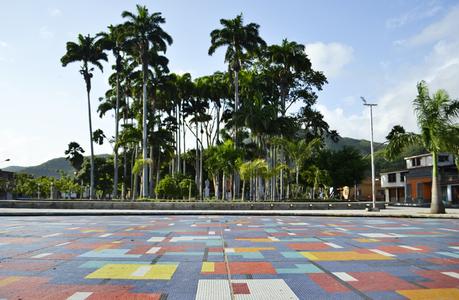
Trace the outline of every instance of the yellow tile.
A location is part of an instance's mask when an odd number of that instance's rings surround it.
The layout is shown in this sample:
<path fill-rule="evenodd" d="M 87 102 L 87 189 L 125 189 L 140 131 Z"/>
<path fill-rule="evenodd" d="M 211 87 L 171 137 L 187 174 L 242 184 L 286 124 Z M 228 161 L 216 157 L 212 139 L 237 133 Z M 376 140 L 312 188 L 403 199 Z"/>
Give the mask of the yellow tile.
<path fill-rule="evenodd" d="M 105 230 L 89 229 L 87 230 L 83 230 L 80 232 L 85 233 L 93 233 L 100 232 L 98 233 L 102 232 L 105 232 Z"/>
<path fill-rule="evenodd" d="M 14 276 L 10 276 L 12 277 L 7 277 L 3 279 L 0 280 L 0 287 L 3 287 L 7 285 L 15 282 L 20 280 L 21 279 L 25 277 Z"/>
<path fill-rule="evenodd" d="M 106 249 L 110 249 L 110 248 L 114 247 L 114 245 L 106 244 L 104 245 L 103 245 L 93 250 L 97 252 L 98 252 L 102 251 Z"/>
<path fill-rule="evenodd" d="M 238 248 L 234 248 L 235 252 L 239 253 L 240 252 L 257 252 L 262 251 L 275 250 L 275 248 L 273 247 L 242 247 Z"/>
<path fill-rule="evenodd" d="M 375 253 L 360 253 L 352 251 L 345 251 L 343 252 L 300 252 L 304 257 L 314 261 L 340 261 L 361 260 L 391 260 L 394 258 Z"/>
<path fill-rule="evenodd" d="M 85 277 L 87 279 L 124 279 L 147 280 L 170 280 L 177 269 L 177 265 L 173 264 L 162 264 L 158 265 L 140 264 L 107 264 L 90 274 Z M 150 269 L 144 274 L 140 276 L 133 274 L 141 267 L 150 267 Z"/>
<path fill-rule="evenodd" d="M 359 242 L 364 243 L 379 242 L 381 240 L 369 238 L 360 238 L 358 239 L 354 239 L 354 240 Z"/>
<path fill-rule="evenodd" d="M 215 268 L 215 266 L 214 262 L 204 262 L 203 261 L 202 266 L 201 272 L 204 273 L 214 272 Z"/>
<path fill-rule="evenodd" d="M 405 290 L 397 290 L 396 292 L 409 299 L 414 300 L 429 300 L 433 299 L 450 300 L 454 300 L 459 299 L 459 289 L 455 288 L 442 288 L 438 289 L 427 289 Z"/>

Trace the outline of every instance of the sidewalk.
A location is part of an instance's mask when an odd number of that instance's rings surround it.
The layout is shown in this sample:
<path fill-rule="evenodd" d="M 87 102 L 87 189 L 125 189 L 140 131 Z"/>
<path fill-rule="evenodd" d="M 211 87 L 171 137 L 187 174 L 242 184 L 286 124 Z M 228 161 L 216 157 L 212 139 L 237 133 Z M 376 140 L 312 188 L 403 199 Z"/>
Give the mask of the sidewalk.
<path fill-rule="evenodd" d="M 260 215 L 293 216 L 331 216 L 354 217 L 393 217 L 416 218 L 430 218 L 453 219 L 459 219 L 459 209 L 447 209 L 445 214 L 430 214 L 430 208 L 406 207 L 389 207 L 378 212 L 368 212 L 364 210 L 246 210 L 153 210 L 126 210 L 104 209 L 32 209 L 0 208 L 0 216 L 65 216 L 88 215 L 237 215 L 241 216 Z"/>

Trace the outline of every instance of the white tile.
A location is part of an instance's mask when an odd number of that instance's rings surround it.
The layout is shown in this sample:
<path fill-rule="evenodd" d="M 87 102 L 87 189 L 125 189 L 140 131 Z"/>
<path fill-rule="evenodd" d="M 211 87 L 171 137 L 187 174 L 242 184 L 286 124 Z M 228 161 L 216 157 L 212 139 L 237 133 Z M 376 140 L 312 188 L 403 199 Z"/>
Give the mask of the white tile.
<path fill-rule="evenodd" d="M 324 243 L 327 245 L 333 248 L 339 249 L 344 247 L 338 245 L 334 243 Z"/>
<path fill-rule="evenodd" d="M 54 254 L 52 253 L 43 253 L 39 254 L 31 257 L 34 258 L 41 258 Z"/>
<path fill-rule="evenodd" d="M 458 279 L 459 279 L 459 273 L 455 272 L 443 272 L 441 273 L 450 277 L 452 277 Z"/>
<path fill-rule="evenodd" d="M 72 242 L 65 242 L 63 243 L 61 243 L 54 246 L 58 247 L 70 244 Z"/>
<path fill-rule="evenodd" d="M 368 250 L 378 254 L 389 257 L 395 257 L 396 255 L 391 254 L 387 252 L 377 249 L 370 249 Z"/>
<path fill-rule="evenodd" d="M 52 237 L 58 236 L 62 234 L 63 233 L 53 233 L 55 234 L 50 234 L 43 236 L 43 238 Z"/>
<path fill-rule="evenodd" d="M 154 254 L 158 252 L 161 248 L 162 247 L 153 247 L 149 249 L 146 253 L 150 254 Z"/>
<path fill-rule="evenodd" d="M 146 241 L 151 242 L 160 242 L 164 240 L 166 238 L 164 237 L 152 237 Z"/>
<path fill-rule="evenodd" d="M 347 282 L 354 281 L 358 281 L 358 280 L 347 273 L 345 272 L 332 272 L 334 275 L 343 281 Z"/>
<path fill-rule="evenodd" d="M 132 273 L 131 276 L 141 277 L 145 276 L 151 269 L 152 267 L 151 265 L 149 266 L 141 266 L 137 268 L 137 270 Z"/>
<path fill-rule="evenodd" d="M 399 247 L 415 251 L 421 251 L 422 249 L 410 246 L 404 245 L 399 245 Z"/>
<path fill-rule="evenodd" d="M 84 300 L 86 299 L 94 293 L 92 292 L 76 292 L 71 296 L 66 299 L 67 300 Z"/>

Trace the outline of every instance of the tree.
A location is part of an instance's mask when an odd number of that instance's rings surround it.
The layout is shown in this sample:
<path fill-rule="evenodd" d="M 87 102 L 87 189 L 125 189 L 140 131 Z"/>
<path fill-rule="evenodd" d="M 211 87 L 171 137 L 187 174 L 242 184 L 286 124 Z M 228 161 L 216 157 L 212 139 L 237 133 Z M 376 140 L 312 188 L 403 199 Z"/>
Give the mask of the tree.
<path fill-rule="evenodd" d="M 84 158 L 83 153 L 85 152 L 81 146 L 76 142 L 70 142 L 68 146 L 68 148 L 65 152 L 66 158 L 71 164 L 73 168 L 77 171 L 79 171 L 80 170 L 83 163 Z"/>
<path fill-rule="evenodd" d="M 110 194 L 113 182 L 113 166 L 112 157 L 106 157 L 96 156 L 94 159 L 94 164 L 96 172 L 95 182 L 95 186 L 97 193 L 99 197 L 103 197 L 108 194 Z M 81 169 L 77 174 L 77 178 L 79 181 L 83 181 L 83 183 L 88 183 L 90 176 L 90 165 L 87 159 L 85 159 L 82 165 Z"/>
<path fill-rule="evenodd" d="M 90 101 L 91 81 L 94 69 L 91 65 L 96 67 L 103 71 L 102 65 L 100 61 L 107 61 L 107 56 L 103 51 L 100 40 L 90 36 L 91 35 L 84 36 L 79 33 L 77 42 L 67 42 L 66 48 L 67 52 L 61 59 L 63 67 L 65 67 L 70 63 L 77 62 L 81 62 L 80 73 L 83 77 L 86 85 L 88 108 L 89 130 L 90 136 L 90 143 L 91 155 L 90 160 L 91 164 L 90 187 L 90 198 L 94 198 L 95 193 L 94 186 L 94 155 L 92 135 L 91 105 Z"/>
<path fill-rule="evenodd" d="M 304 45 L 284 39 L 280 45 L 272 45 L 267 48 L 264 55 L 269 65 L 268 68 L 280 95 L 280 112 L 284 117 L 288 109 L 292 104 L 299 100 L 303 100 L 307 104 L 314 104 L 317 98 L 314 89 L 321 90 L 323 85 L 328 82 L 323 73 L 312 69 L 312 65 L 305 51 Z"/>
<path fill-rule="evenodd" d="M 448 94 L 445 90 L 438 90 L 431 97 L 426 82 L 422 81 L 417 86 L 418 95 L 413 101 L 414 108 L 416 115 L 418 125 L 420 129 L 420 133 L 406 132 L 403 130 L 393 128 L 388 137 L 390 138 L 389 143 L 386 149 L 386 153 L 388 158 L 394 157 L 402 151 L 405 147 L 415 144 L 421 145 L 432 154 L 432 178 L 431 201 L 430 213 L 445 213 L 445 207 L 439 196 L 440 192 L 438 178 L 438 153 L 445 152 L 459 153 L 459 126 L 454 123 L 459 115 L 459 100 L 451 100 Z"/>
<path fill-rule="evenodd" d="M 305 164 L 308 165 L 315 164 L 319 169 L 327 171 L 332 179 L 330 184 L 335 187 L 351 186 L 361 181 L 364 177 L 368 165 L 368 161 L 364 160 L 360 152 L 354 148 L 350 147 L 344 147 L 343 149 L 336 151 L 324 150 L 320 151 L 317 158 L 312 161 L 306 161 Z"/>
<path fill-rule="evenodd" d="M 148 71 L 149 61 L 151 54 L 150 49 L 156 52 L 165 52 L 168 45 L 172 44 L 172 37 L 161 28 L 161 24 L 165 24 L 165 20 L 159 12 L 151 14 L 145 6 L 137 5 L 137 15 L 125 10 L 121 15 L 128 20 L 125 24 L 127 39 L 126 43 L 130 46 L 130 50 L 142 65 L 142 79 L 143 109 L 142 126 L 143 130 L 142 139 L 142 157 L 146 159 L 148 146 L 147 143 L 147 105 L 148 97 L 147 93 Z M 142 196 L 145 197 L 148 195 L 148 165 L 143 165 L 143 183 Z"/>
<path fill-rule="evenodd" d="M 312 200 L 316 199 L 315 198 L 315 193 L 321 184 L 322 185 L 328 185 L 331 183 L 331 179 L 329 174 L 327 170 L 322 170 L 317 167 L 318 166 L 312 165 L 309 168 L 304 171 L 303 175 L 306 179 L 307 183 L 311 185 L 312 187 Z"/>
<path fill-rule="evenodd" d="M 234 74 L 234 94 L 235 92 L 234 111 L 237 113 L 239 105 L 239 96 L 238 77 L 244 61 L 250 55 L 258 54 L 261 48 L 266 46 L 265 42 L 259 35 L 259 25 L 254 23 L 250 23 L 246 25 L 243 24 L 243 17 L 241 13 L 240 15 L 233 19 L 221 19 L 220 24 L 224 27 L 221 29 L 216 29 L 211 32 L 211 45 L 207 53 L 211 55 L 220 47 L 226 46 L 227 48 L 225 55 L 225 62 L 229 64 L 229 68 Z M 237 139 L 237 128 L 235 131 L 235 143 Z"/>
<path fill-rule="evenodd" d="M 321 140 L 317 138 L 308 142 L 304 140 L 296 141 L 290 141 L 286 139 L 276 139 L 275 143 L 282 145 L 293 162 L 295 171 L 295 182 L 297 186 L 299 183 L 299 176 L 300 170 L 305 160 L 311 158 L 314 153 L 318 150 L 321 145 Z"/>
<path fill-rule="evenodd" d="M 118 194 L 118 148 L 116 144 L 118 139 L 119 129 L 119 110 L 121 98 L 120 91 L 120 79 L 123 66 L 121 53 L 125 42 L 125 27 L 121 25 L 114 26 L 110 25 L 108 28 L 108 33 L 103 32 L 98 35 L 102 37 L 102 42 L 104 49 L 111 50 L 115 58 L 116 62 L 114 67 L 116 74 L 116 92 L 115 115 L 115 136 L 114 159 L 114 178 L 113 197 L 116 198 Z"/>

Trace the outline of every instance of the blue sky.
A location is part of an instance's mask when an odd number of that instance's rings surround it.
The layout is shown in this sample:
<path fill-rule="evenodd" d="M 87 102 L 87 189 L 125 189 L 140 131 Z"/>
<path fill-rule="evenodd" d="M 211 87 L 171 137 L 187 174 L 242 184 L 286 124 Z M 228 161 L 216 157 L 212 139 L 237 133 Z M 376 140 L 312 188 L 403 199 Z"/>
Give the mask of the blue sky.
<path fill-rule="evenodd" d="M 259 23 L 261 35 L 269 44 L 280 43 L 283 38 L 303 43 L 315 69 L 323 71 L 330 81 L 320 94 L 317 107 L 324 115 L 329 124 L 343 136 L 369 138 L 369 117 L 358 99 L 361 95 L 380 105 L 375 110 L 376 139 L 381 141 L 393 125 L 402 124 L 408 129 L 415 130 L 415 120 L 410 104 L 416 93 L 415 83 L 425 78 L 433 89 L 444 88 L 455 98 L 459 97 L 459 38 L 457 34 L 459 27 L 459 1 L 281 1 L 243 0 L 221 1 L 212 0 L 190 1 L 159 0 L 155 1 L 26 1 L 17 0 L 0 2 L 0 161 L 9 157 L 13 165 L 34 165 L 62 155 L 69 141 L 76 141 L 89 151 L 86 105 L 84 84 L 76 64 L 63 69 L 59 60 L 65 52 L 65 42 L 76 39 L 77 33 L 92 34 L 105 30 L 107 25 L 122 22 L 120 15 L 123 10 L 134 10 L 136 3 L 144 4 L 152 11 L 161 11 L 168 22 L 163 26 L 175 39 L 167 54 L 173 72 L 190 72 L 195 77 L 226 69 L 221 51 L 211 57 L 207 55 L 210 31 L 219 27 L 219 18 L 231 18 L 242 11 L 246 21 Z M 104 74 L 96 73 L 93 83 L 93 116 L 94 128 L 101 128 L 109 134 L 113 134 L 113 119 L 111 114 L 100 120 L 96 115 L 97 100 L 107 88 L 106 80 L 111 67 L 107 63 Z M 96 146 L 96 153 L 111 152 L 110 146 Z"/>

